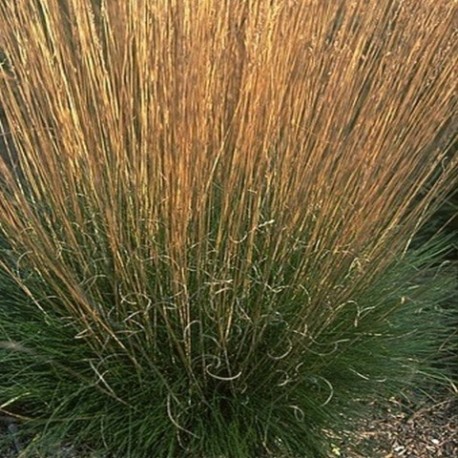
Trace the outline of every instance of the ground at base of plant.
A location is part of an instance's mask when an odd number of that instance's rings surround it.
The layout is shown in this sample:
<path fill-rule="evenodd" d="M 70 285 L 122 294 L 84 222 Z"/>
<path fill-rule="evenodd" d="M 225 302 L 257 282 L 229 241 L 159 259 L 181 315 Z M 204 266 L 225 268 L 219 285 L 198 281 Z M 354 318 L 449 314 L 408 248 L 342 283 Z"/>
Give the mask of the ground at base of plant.
<path fill-rule="evenodd" d="M 350 452 L 344 443 L 336 453 L 336 457 L 341 458 L 454 458 L 458 456 L 458 394 L 451 389 L 441 389 L 433 392 L 427 393 L 412 391 L 397 398 L 392 398 L 386 406 L 374 410 L 373 414 L 364 423 L 358 432 L 358 444 L 364 452 Z"/>
<path fill-rule="evenodd" d="M 391 399 L 387 405 L 382 407 L 370 406 L 373 412 L 363 424 L 357 434 L 357 445 L 362 450 L 355 453 L 353 444 L 336 444 L 333 449 L 332 458 L 454 458 L 458 456 L 458 394 L 450 389 L 443 389 L 430 393 L 415 392 L 404 393 L 401 397 Z M 32 458 L 105 458 L 104 456 L 88 449 L 84 450 L 78 450 L 68 444 L 57 447 L 54 454 L 47 456 L 36 456 Z M 0 458 L 23 458 L 11 438 L 0 450 Z M 11 424 L 2 419 L 0 423 L 0 433 L 2 437 L 11 435 Z"/>

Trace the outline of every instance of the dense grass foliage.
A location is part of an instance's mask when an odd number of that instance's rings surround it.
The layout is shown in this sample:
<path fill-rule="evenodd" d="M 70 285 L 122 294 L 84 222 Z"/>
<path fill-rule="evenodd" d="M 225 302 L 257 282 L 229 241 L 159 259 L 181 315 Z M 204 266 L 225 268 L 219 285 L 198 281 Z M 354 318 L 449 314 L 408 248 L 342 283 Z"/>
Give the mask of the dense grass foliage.
<path fill-rule="evenodd" d="M 31 451 L 43 451 L 64 438 L 119 457 L 202 457 L 327 456 L 333 443 L 349 432 L 368 399 L 385 398 L 425 373 L 449 330 L 440 304 L 449 296 L 451 282 L 436 265 L 444 246 L 437 242 L 415 250 L 408 250 L 413 235 L 457 181 L 457 158 L 447 150 L 456 113 L 454 25 L 457 6 L 447 0 L 354 2 L 322 1 L 172 1 L 38 0 L 0 3 L 0 48 L 4 54 L 0 83 L 7 145 L 0 163 L 0 321 L 0 411 L 20 420 Z"/>
<path fill-rule="evenodd" d="M 437 260 L 437 264 L 441 269 L 445 267 L 455 279 L 454 286 L 454 292 L 450 298 L 442 304 L 446 310 L 446 315 L 444 319 L 449 321 L 451 330 L 446 336 L 437 356 L 437 364 L 441 367 L 445 366 L 449 369 L 451 396 L 458 400 L 458 188 L 455 188 L 445 199 L 439 207 L 426 221 L 422 227 L 416 234 L 412 242 L 411 247 L 418 247 L 431 243 L 433 239 L 441 238 L 448 240 L 447 249 Z M 458 143 L 455 143 L 451 149 L 449 154 L 458 154 Z"/>

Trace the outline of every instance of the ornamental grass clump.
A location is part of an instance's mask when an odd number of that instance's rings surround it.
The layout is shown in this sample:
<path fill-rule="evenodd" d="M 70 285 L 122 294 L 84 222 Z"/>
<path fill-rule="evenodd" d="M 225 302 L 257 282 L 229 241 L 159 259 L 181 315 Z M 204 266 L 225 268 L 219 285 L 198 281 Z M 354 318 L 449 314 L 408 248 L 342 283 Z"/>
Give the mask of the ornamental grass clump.
<path fill-rule="evenodd" d="M 0 366 L 0 405 L 2 414 L 15 419 L 26 453 L 48 453 L 52 445 L 64 440 L 119 458 L 167 457 L 248 458 L 267 456 L 325 457 L 349 431 L 369 400 L 386 398 L 428 371 L 427 365 L 448 328 L 439 302 L 447 297 L 449 281 L 435 267 L 444 244 L 408 249 L 412 236 L 457 181 L 456 157 L 446 153 L 456 113 L 456 3 L 446 0 L 311 1 L 177 1 L 35 0 L 0 3 L 0 48 L 4 54 L 0 82 L 4 147 L 0 164 Z M 434 178 L 426 193 L 419 193 Z"/>

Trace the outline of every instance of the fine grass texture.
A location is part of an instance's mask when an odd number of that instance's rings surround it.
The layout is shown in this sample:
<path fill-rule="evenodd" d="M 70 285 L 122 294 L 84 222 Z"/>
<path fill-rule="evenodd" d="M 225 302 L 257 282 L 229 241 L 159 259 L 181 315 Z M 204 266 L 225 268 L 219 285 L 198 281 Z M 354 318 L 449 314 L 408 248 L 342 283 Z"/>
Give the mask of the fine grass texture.
<path fill-rule="evenodd" d="M 37 0 L 0 3 L 0 48 L 4 54 L 0 82 L 6 150 L 0 161 L 0 366 L 0 406 L 2 414 L 16 417 L 31 455 L 66 439 L 118 458 L 193 458 L 325 457 L 364 412 L 364 401 L 386 398 L 425 373 L 447 331 L 446 310 L 439 306 L 448 297 L 450 281 L 437 264 L 446 242 L 408 250 L 413 235 L 457 181 L 457 158 L 447 150 L 456 113 L 456 3 L 448 0 L 308 1 L 80 1 Z"/>

